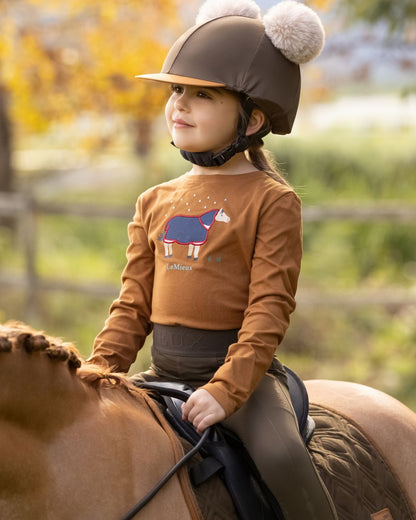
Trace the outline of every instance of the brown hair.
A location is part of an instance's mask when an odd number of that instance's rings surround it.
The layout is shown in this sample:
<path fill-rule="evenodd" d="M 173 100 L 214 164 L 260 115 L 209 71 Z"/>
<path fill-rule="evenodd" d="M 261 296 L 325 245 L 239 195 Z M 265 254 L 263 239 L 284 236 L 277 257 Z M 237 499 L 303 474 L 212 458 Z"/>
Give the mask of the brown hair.
<path fill-rule="evenodd" d="M 264 147 L 264 143 L 262 139 L 254 135 L 249 138 L 250 143 L 247 151 L 250 162 L 258 169 L 264 172 L 273 179 L 278 182 L 285 185 L 289 185 L 289 184 L 279 171 L 275 161 L 270 151 L 263 148 Z"/>
<path fill-rule="evenodd" d="M 268 117 L 263 113 L 265 116 L 265 122 L 258 132 L 252 135 L 248 136 L 249 145 L 247 151 L 248 160 L 258 169 L 265 172 L 270 177 L 281 184 L 288 185 L 289 184 L 279 171 L 275 161 L 270 151 L 265 149 L 264 148 L 264 143 L 262 137 L 268 134 L 271 130 L 271 123 Z M 247 115 L 244 111 L 241 105 L 240 116 L 242 120 L 248 123 L 247 119 Z"/>

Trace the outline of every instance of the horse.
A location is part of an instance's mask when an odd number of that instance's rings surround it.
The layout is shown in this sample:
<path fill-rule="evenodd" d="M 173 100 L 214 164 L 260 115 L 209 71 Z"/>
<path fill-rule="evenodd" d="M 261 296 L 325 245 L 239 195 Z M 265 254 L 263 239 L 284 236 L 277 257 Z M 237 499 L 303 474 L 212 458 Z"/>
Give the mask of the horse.
<path fill-rule="evenodd" d="M 85 362 L 73 344 L 37 331 L 22 323 L 10 322 L 0 326 L 0 519 L 12 520 L 121 520 L 181 458 L 187 448 L 171 428 L 161 409 L 148 392 L 133 385 L 127 376 L 109 371 Z M 314 380 L 306 382 L 310 400 L 310 413 L 316 424 L 316 430 L 307 447 L 331 495 L 340 520 L 416 520 L 416 468 L 413 462 L 416 434 L 416 414 L 397 400 L 380 391 L 362 385 L 338 381 Z M 238 519 L 221 478 L 215 477 L 195 490 L 190 483 L 188 467 L 183 465 L 133 519 L 183 520 Z"/>
<path fill-rule="evenodd" d="M 201 246 L 206 243 L 211 228 L 215 222 L 222 222 L 227 223 L 231 220 L 222 208 L 208 211 L 200 215 L 177 215 L 170 218 L 166 223 L 162 239 L 164 243 L 165 253 L 165 257 L 173 257 L 173 243 L 177 243 L 183 245 L 188 245 L 187 259 L 191 259 L 193 255 L 194 262 L 198 260 L 199 251 Z"/>

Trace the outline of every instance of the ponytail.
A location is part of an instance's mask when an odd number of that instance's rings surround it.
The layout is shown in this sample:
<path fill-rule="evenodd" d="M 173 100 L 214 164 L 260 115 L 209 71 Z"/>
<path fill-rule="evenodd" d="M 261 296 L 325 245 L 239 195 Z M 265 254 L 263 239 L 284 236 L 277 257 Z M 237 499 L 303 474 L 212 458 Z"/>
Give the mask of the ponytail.
<path fill-rule="evenodd" d="M 270 177 L 281 184 L 288 185 L 289 184 L 280 173 L 278 169 L 275 161 L 270 151 L 263 149 L 264 145 L 262 138 L 255 134 L 256 135 L 249 136 L 248 158 L 255 168 L 265 172 Z"/>
<path fill-rule="evenodd" d="M 255 168 L 264 172 L 275 181 L 288 186 L 289 184 L 284 178 L 279 171 L 275 161 L 270 151 L 263 149 L 264 143 L 262 137 L 271 132 L 271 122 L 265 113 L 265 121 L 261 129 L 254 134 L 246 137 L 248 141 L 248 146 L 246 152 L 249 160 Z M 239 124 L 246 128 L 252 112 L 253 108 L 258 108 L 253 103 L 248 114 L 244 107 L 248 98 L 243 94 L 239 93 L 237 95 L 240 102 L 240 117 Z"/>

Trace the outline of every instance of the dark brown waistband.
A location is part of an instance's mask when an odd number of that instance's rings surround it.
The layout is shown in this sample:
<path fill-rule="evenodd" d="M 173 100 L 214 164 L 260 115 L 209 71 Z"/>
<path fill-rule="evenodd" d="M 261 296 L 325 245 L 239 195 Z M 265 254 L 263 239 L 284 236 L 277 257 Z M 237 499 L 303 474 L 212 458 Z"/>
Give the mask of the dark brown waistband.
<path fill-rule="evenodd" d="M 219 330 L 213 330 L 197 329 L 180 326 L 170 326 L 158 324 L 154 324 L 153 333 L 153 349 L 166 354 L 186 357 L 190 356 L 195 357 L 220 357 L 225 358 L 230 345 L 237 342 L 239 329 Z"/>

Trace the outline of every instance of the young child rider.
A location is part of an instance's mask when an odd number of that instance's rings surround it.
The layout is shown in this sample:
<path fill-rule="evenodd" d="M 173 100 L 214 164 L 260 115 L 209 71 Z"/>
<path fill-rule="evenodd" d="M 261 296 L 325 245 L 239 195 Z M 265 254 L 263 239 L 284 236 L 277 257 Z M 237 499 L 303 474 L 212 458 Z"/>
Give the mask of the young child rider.
<path fill-rule="evenodd" d="M 152 361 L 150 369 L 142 377 L 185 382 L 197 389 L 183 406 L 183 416 L 201 432 L 210 425 L 221 421 L 241 438 L 269 488 L 276 498 L 287 520 L 334 520 L 338 516 L 301 438 L 289 396 L 284 368 L 274 354 L 285 333 L 293 310 L 302 254 L 301 205 L 298 196 L 273 167 L 262 150 L 263 138 L 267 133 L 290 134 L 298 106 L 300 91 L 300 64 L 310 60 L 322 50 L 324 35 L 318 16 L 303 4 L 290 0 L 279 3 L 261 19 L 258 6 L 250 0 L 216 2 L 209 0 L 201 8 L 196 25 L 183 34 L 172 47 L 160 73 L 138 77 L 171 84 L 171 94 L 166 106 L 166 120 L 173 143 L 192 164 L 191 170 L 175 179 L 149 189 L 138 198 L 134 220 L 128 225 L 129 245 L 119 298 L 113 303 L 105 326 L 96 339 L 90 362 L 127 372 L 148 335 L 153 331 Z"/>

